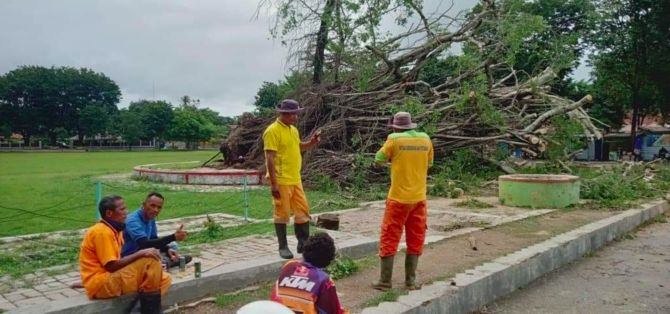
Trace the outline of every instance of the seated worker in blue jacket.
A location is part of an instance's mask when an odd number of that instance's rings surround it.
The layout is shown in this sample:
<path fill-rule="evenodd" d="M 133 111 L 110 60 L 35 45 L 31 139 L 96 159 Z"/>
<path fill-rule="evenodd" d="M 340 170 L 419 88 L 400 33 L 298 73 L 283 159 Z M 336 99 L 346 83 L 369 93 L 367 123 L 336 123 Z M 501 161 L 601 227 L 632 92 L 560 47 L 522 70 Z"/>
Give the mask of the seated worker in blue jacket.
<path fill-rule="evenodd" d="M 163 264 L 168 268 L 178 266 L 180 257 L 177 251 L 178 247 L 176 242 L 182 241 L 187 238 L 187 231 L 183 230 L 183 224 L 174 234 L 158 238 L 157 231 L 156 219 L 162 210 L 164 202 L 164 197 L 160 194 L 156 192 L 152 192 L 147 196 L 140 209 L 127 216 L 123 233 L 124 243 L 121 253 L 122 257 L 130 255 L 142 249 L 149 248 L 159 249 L 161 251 Z M 185 262 L 188 263 L 192 260 L 191 256 L 185 255 Z"/>

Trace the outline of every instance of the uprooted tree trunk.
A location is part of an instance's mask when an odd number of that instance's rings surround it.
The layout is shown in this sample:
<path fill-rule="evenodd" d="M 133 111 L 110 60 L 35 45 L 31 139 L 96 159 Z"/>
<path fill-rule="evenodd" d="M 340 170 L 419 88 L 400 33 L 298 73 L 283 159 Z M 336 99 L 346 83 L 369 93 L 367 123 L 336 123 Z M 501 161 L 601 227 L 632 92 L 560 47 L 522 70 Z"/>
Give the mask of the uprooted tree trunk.
<path fill-rule="evenodd" d="M 491 40 L 486 43 L 475 37 L 475 31 L 485 22 L 489 23 L 500 14 L 491 1 L 481 0 L 483 10 L 462 24 L 457 30 L 439 32 L 430 28 L 436 24 L 430 21 L 421 13 L 423 29 L 427 33 L 425 42 L 417 46 L 400 49 L 395 43 L 418 31 L 411 30 L 404 35 L 397 36 L 375 46 L 369 46 L 358 54 L 366 53 L 379 61 L 375 76 L 369 80 L 369 88 L 364 92 L 358 91 L 352 80 L 312 85 L 295 92 L 293 97 L 307 107 L 297 125 L 304 139 L 320 129 L 322 140 L 315 149 L 304 154 L 304 169 L 309 174 L 322 174 L 343 182 L 349 179 L 353 170 L 368 166 L 361 162 L 361 158 L 370 158 L 391 131 L 387 126 L 393 108 L 403 108 L 409 103 L 413 103 L 414 119 L 431 135 L 437 160 L 460 148 L 475 146 L 483 147 L 485 153 L 492 154 L 497 144 L 504 143 L 521 149 L 529 154 L 539 155 L 546 151 L 549 141 L 547 124 L 555 117 L 565 115 L 582 124 L 586 137 L 598 139 L 602 136 L 582 107 L 591 101 L 591 95 L 575 102 L 550 94 L 550 85 L 557 75 L 551 67 L 524 81 L 520 81 L 515 70 L 509 65 L 494 58 L 500 46 Z M 222 146 L 228 166 L 264 168 L 262 133 L 275 117 L 245 114 L 239 118 L 239 125 L 229 136 Z M 479 64 L 453 77 L 445 77 L 443 83 L 436 86 L 418 79 L 422 67 L 454 43 L 470 43 L 479 47 Z M 485 74 L 482 88 L 474 90 L 472 79 Z M 493 160 L 488 156 L 483 156 L 484 160 Z"/>
<path fill-rule="evenodd" d="M 323 72 L 325 53 L 325 49 L 328 42 L 328 30 L 330 26 L 335 5 L 335 0 L 327 0 L 323 14 L 321 16 L 320 26 L 318 31 L 316 40 L 317 42 L 314 58 L 313 83 L 317 84 L 321 83 Z"/>

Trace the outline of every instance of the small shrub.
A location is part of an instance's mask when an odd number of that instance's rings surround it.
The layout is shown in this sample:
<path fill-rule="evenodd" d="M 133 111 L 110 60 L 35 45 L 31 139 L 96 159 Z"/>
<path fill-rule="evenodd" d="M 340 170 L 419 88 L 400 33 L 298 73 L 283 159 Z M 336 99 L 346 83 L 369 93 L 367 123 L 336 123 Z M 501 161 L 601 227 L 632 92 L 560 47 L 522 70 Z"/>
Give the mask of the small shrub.
<path fill-rule="evenodd" d="M 365 302 L 365 307 L 372 307 L 377 306 L 383 302 L 391 302 L 397 300 L 400 296 L 405 295 L 408 293 L 406 290 L 393 289 L 382 293 L 372 298 Z"/>
<path fill-rule="evenodd" d="M 668 223 L 667 216 L 663 215 L 659 215 L 657 216 L 652 220 L 656 223 Z"/>
<path fill-rule="evenodd" d="M 208 221 L 204 223 L 204 229 L 200 231 L 194 232 L 189 235 L 188 239 L 180 243 L 180 245 L 187 246 L 210 243 L 246 236 L 267 234 L 274 232 L 274 225 L 270 222 L 261 222 L 238 225 L 239 226 L 224 227 L 222 226 L 212 219 L 208 217 Z M 294 234 L 294 230 L 292 226 L 290 226 L 287 231 L 290 234 Z"/>
<path fill-rule="evenodd" d="M 315 185 L 316 190 L 326 193 L 336 193 L 340 191 L 340 187 L 339 187 L 338 183 L 329 176 L 325 175 L 319 175 L 315 175 L 312 181 Z"/>
<path fill-rule="evenodd" d="M 591 199 L 596 201 L 607 207 L 617 208 L 621 206 L 625 206 L 628 202 L 647 197 L 654 197 L 654 192 L 648 186 L 646 182 L 642 180 L 632 180 L 628 178 L 624 178 L 620 175 L 616 174 L 602 174 L 601 176 L 591 179 L 582 180 L 582 185 L 580 197 L 584 199 Z"/>
<path fill-rule="evenodd" d="M 330 275 L 331 279 L 336 280 L 346 277 L 358 271 L 359 269 L 358 265 L 354 260 L 347 256 L 338 256 L 324 271 Z"/>
<path fill-rule="evenodd" d="M 427 193 L 433 196 L 448 197 L 452 197 L 452 192 L 454 191 L 455 185 L 450 183 L 450 182 L 446 176 L 446 173 L 442 172 L 437 174 L 433 176 L 432 180 L 433 184 L 428 187 Z"/>
<path fill-rule="evenodd" d="M 481 184 L 487 181 L 495 180 L 502 173 L 497 167 L 486 163 L 480 158 L 480 154 L 473 149 L 462 149 L 454 151 L 452 156 L 448 157 L 442 162 L 434 166 L 431 170 L 432 176 L 431 183 L 434 185 L 429 189 L 428 194 L 435 196 L 450 197 L 454 188 L 461 188 L 469 195 L 478 195 Z M 451 186 L 449 182 L 454 182 Z"/>

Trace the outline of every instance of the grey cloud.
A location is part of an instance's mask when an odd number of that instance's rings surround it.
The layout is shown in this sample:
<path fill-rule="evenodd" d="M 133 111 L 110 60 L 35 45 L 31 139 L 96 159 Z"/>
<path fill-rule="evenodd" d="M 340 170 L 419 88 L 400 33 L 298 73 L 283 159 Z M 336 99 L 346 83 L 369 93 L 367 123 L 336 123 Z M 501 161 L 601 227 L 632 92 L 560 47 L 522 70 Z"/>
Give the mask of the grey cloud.
<path fill-rule="evenodd" d="M 256 8 L 256 1 L 176 1 L 102 1 L 80 0 L 47 1 L 29 0 L 1 0 L 0 5 L 0 34 L 7 49 L 0 49 L 0 72 L 4 73 L 22 65 L 28 65 L 88 67 L 108 75 L 121 86 L 124 96 L 122 106 L 139 98 L 152 98 L 154 83 L 156 99 L 167 99 L 176 103 L 180 96 L 187 94 L 224 115 L 234 115 L 250 109 L 254 95 L 263 80 L 273 81 L 281 78 L 284 71 L 284 48 L 269 38 L 267 16 L 250 20 Z"/>
<path fill-rule="evenodd" d="M 152 99 L 155 85 L 155 98 L 169 100 L 176 104 L 179 97 L 186 94 L 201 100 L 203 105 L 218 111 L 223 115 L 236 115 L 252 109 L 253 96 L 263 81 L 275 81 L 284 77 L 286 49 L 270 38 L 268 14 L 261 14 L 258 20 L 251 20 L 258 1 L 252 0 L 0 0 L 0 37 L 4 46 L 0 51 L 0 74 L 22 65 L 87 67 L 106 74 L 119 84 L 123 92 L 122 106 L 140 98 Z M 439 6 L 442 10 L 449 7 L 451 0 L 425 0 L 425 11 L 430 12 Z M 454 13 L 475 5 L 475 0 L 455 0 Z M 400 31 L 390 20 L 383 23 L 392 31 Z"/>

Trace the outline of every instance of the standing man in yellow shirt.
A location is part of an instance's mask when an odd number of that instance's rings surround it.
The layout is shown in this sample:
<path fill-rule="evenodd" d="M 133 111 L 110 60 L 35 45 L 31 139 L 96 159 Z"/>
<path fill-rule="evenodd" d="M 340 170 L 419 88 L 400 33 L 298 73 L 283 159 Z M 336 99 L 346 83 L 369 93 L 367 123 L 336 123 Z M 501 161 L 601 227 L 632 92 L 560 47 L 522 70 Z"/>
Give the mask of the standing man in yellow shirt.
<path fill-rule="evenodd" d="M 315 133 L 309 142 L 300 142 L 299 132 L 295 126 L 298 113 L 304 110 L 297 101 L 288 99 L 282 101 L 276 110 L 280 113 L 278 119 L 265 130 L 263 136 L 267 170 L 266 178 L 271 187 L 274 209 L 274 221 L 279 247 L 279 254 L 282 258 L 289 259 L 294 257 L 287 245 L 287 225 L 290 221 L 290 210 L 294 212 L 294 220 L 295 234 L 298 241 L 297 251 L 302 254 L 304 244 L 309 236 L 309 206 L 302 185 L 300 172 L 302 163 L 301 152 L 310 149 L 320 141 L 319 132 Z"/>
<path fill-rule="evenodd" d="M 384 145 L 377 153 L 375 157 L 376 162 L 380 164 L 391 163 L 391 187 L 386 202 L 386 208 L 381 228 L 379 255 L 381 259 L 381 269 L 380 280 L 372 283 L 373 288 L 384 291 L 392 289 L 392 275 L 394 260 L 404 228 L 406 233 L 407 251 L 405 262 L 405 287 L 409 290 L 415 290 L 419 288 L 415 281 L 419 257 L 422 253 L 426 232 L 427 221 L 426 190 L 428 168 L 432 166 L 434 154 L 432 143 L 428 135 L 414 130 L 418 126 L 411 121 L 411 115 L 406 112 L 398 112 L 389 126 L 394 129 L 394 133 L 389 135 Z"/>

